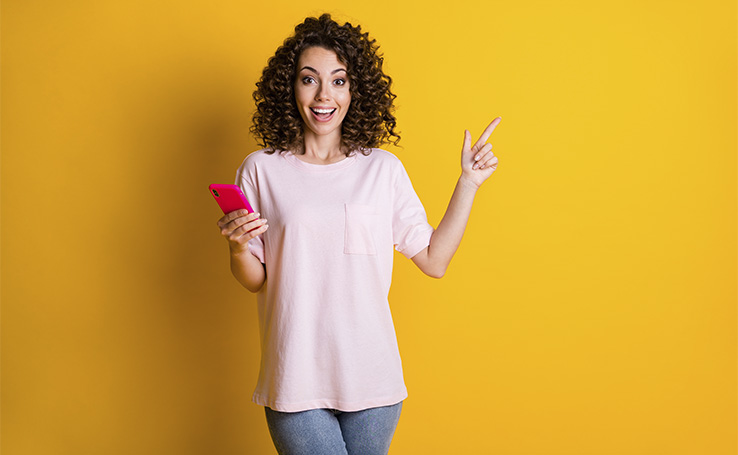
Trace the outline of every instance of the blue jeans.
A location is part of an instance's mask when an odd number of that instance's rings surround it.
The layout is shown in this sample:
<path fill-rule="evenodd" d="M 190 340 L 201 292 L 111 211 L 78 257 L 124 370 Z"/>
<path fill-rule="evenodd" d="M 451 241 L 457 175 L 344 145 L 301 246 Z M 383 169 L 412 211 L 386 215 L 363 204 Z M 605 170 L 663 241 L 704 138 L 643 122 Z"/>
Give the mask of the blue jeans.
<path fill-rule="evenodd" d="M 275 447 L 280 455 L 349 455 L 353 454 L 370 455 L 386 455 L 400 417 L 402 402 L 393 405 L 367 409 L 354 412 L 346 412 L 329 409 L 316 409 L 293 413 L 277 412 L 265 406 L 267 422 Z"/>

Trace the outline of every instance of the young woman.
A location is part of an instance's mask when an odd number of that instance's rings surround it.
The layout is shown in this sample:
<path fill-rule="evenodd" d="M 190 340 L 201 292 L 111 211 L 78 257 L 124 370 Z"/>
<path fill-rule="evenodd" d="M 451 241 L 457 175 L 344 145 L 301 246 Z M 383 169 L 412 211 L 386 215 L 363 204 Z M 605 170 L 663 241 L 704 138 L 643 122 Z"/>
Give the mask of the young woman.
<path fill-rule="evenodd" d="M 460 243 L 476 191 L 498 166 L 487 140 L 501 119 L 496 117 L 473 146 L 470 133 L 465 130 L 461 158 L 461 173 L 447 210 L 437 229 L 428 224 L 424 210 L 399 159 L 378 147 L 383 143 L 399 141 L 393 109 L 391 78 L 384 74 L 377 44 L 359 26 L 339 25 L 326 14 L 303 21 L 269 60 L 254 95 L 257 107 L 252 131 L 264 148 L 247 156 L 237 173 L 237 181 L 258 213 L 231 212 L 217 222 L 229 243 L 232 275 L 247 289 L 257 294 L 262 354 L 260 373 L 253 401 L 265 407 L 267 423 L 279 454 L 387 454 L 398 420 L 403 400 L 407 397 L 396 338 L 388 302 L 394 247 L 430 276 L 441 278 Z"/>

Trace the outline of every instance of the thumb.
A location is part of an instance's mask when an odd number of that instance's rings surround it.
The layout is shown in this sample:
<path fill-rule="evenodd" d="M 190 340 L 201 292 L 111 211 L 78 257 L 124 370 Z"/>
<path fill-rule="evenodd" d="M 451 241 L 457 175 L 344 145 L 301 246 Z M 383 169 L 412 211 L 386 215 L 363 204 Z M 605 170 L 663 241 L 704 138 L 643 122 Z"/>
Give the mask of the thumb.
<path fill-rule="evenodd" d="M 464 139 L 462 149 L 463 151 L 470 150 L 471 146 L 471 140 L 472 140 L 470 131 L 469 130 L 465 130 L 464 135 Z"/>

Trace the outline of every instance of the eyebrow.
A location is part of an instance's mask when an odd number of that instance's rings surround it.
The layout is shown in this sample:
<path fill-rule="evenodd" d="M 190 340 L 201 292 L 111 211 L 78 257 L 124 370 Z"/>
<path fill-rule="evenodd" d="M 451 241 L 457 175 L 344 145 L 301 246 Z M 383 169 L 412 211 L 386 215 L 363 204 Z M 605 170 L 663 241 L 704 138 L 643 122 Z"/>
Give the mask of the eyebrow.
<path fill-rule="evenodd" d="M 319 75 L 320 73 L 315 69 L 309 66 L 306 66 L 299 70 L 301 71 L 306 69 L 315 73 Z M 331 74 L 335 74 L 341 71 L 347 72 L 345 71 L 347 70 L 343 68 L 339 68 L 332 71 Z"/>

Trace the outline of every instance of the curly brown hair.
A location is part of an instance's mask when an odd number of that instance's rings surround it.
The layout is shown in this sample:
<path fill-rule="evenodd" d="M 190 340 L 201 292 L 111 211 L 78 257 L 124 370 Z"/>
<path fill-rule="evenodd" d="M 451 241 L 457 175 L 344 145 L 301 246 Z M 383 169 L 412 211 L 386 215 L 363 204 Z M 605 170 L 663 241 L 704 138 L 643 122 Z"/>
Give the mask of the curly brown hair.
<path fill-rule="evenodd" d="M 273 152 L 277 150 L 291 150 L 296 153 L 303 153 L 303 122 L 295 101 L 294 85 L 297 74 L 297 63 L 302 52 L 309 47 L 319 47 L 334 51 L 339 59 L 347 67 L 351 103 L 342 124 L 342 148 L 348 157 L 355 149 L 367 155 L 371 149 L 385 143 L 398 143 L 401 137 L 396 130 L 396 122 L 393 103 L 396 96 L 391 90 L 392 79 L 382 71 L 383 58 L 378 52 L 379 46 L 366 32 L 362 33 L 360 26 L 353 26 L 348 22 L 341 26 L 333 20 L 329 14 L 323 14 L 319 18 L 309 17 L 295 27 L 294 35 L 286 39 L 269 60 L 253 94 L 256 105 L 251 131 L 261 146 Z"/>

